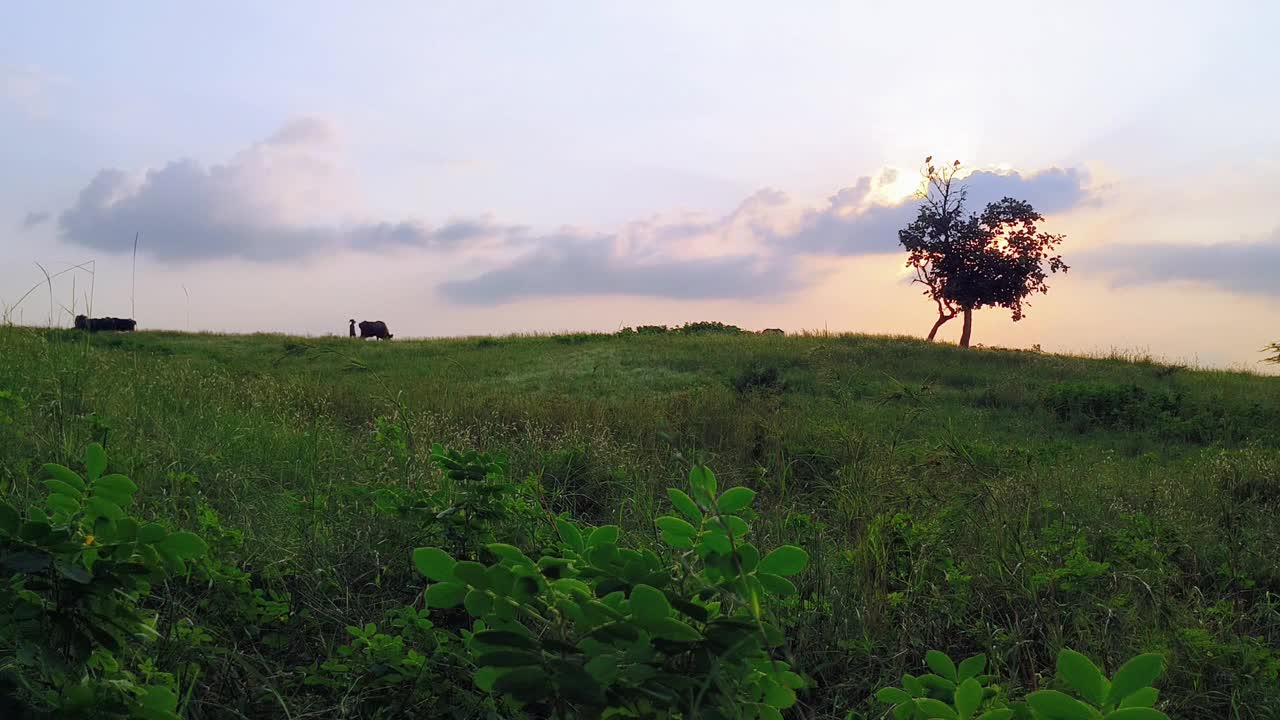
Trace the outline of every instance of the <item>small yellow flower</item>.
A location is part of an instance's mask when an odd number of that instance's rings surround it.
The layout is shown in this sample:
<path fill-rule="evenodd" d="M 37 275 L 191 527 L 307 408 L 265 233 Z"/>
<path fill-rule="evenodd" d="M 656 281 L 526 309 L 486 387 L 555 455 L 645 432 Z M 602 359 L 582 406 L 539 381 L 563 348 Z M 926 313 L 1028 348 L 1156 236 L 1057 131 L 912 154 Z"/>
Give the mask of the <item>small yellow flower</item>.
<path fill-rule="evenodd" d="M 92 535 L 86 535 L 84 538 L 84 546 L 89 547 L 87 546 L 92 546 L 95 542 L 96 538 Z"/>

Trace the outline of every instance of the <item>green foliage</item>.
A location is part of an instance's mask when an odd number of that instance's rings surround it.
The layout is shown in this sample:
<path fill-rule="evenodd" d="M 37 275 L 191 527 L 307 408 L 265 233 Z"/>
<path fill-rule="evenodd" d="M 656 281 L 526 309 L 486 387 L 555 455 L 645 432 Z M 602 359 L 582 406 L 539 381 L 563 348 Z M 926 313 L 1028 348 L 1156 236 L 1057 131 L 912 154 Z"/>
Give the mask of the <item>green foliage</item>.
<path fill-rule="evenodd" d="M 1014 717 L 1042 720 L 1168 720 L 1167 716 L 1154 708 L 1159 694 L 1151 685 L 1163 671 L 1163 657 L 1155 654 L 1140 655 L 1125 663 L 1109 681 L 1086 656 L 1065 648 L 1058 654 L 1057 675 L 1079 698 L 1057 690 L 1038 690 L 1027 695 L 1024 701 L 1011 701 L 993 675 L 981 675 L 987 660 L 981 655 L 970 657 L 957 666 L 947 655 L 936 650 L 927 652 L 926 663 L 932 672 L 923 676 L 903 675 L 902 687 L 886 687 L 876 693 L 876 699 L 894 706 L 893 715 L 896 720 L 926 720 L 933 717 L 951 720 L 1009 720 Z"/>
<path fill-rule="evenodd" d="M 730 385 L 739 393 L 776 393 L 785 391 L 786 383 L 777 367 L 770 365 L 766 366 L 752 363 L 731 379 Z"/>
<path fill-rule="evenodd" d="M 677 510 L 698 524 L 670 515 L 655 521 L 671 552 L 665 556 L 629 546 L 617 526 L 587 528 L 562 518 L 556 520 L 559 543 L 535 559 L 509 544 L 490 544 L 488 563 L 454 560 L 438 548 L 420 548 L 413 553 L 414 566 L 433 583 L 426 589 L 427 606 L 443 610 L 462 605 L 475 622 L 467 644 L 476 667 L 475 685 L 527 708 L 547 708 L 558 717 L 715 717 L 774 718 L 797 701 L 795 692 L 807 683 L 778 655 L 785 638 L 772 614 L 783 598 L 795 595 L 795 587 L 785 577 L 800 574 L 808 563 L 808 554 L 793 546 L 781 546 L 764 556 L 747 540 L 754 492 L 737 486 L 717 495 L 715 475 L 698 465 L 689 474 L 690 493 L 669 489 Z"/>
<path fill-rule="evenodd" d="M 534 527 L 519 521 L 536 519 L 538 513 L 526 485 L 510 482 L 506 476 L 506 461 L 503 457 L 472 451 L 460 452 L 435 444 L 429 460 L 442 471 L 445 481 L 441 487 L 425 490 L 416 488 L 402 489 L 384 487 L 373 494 L 374 504 L 382 511 L 421 524 L 437 537 L 438 541 L 459 552 L 470 553 L 487 543 L 495 541 L 494 529 L 499 526 Z"/>
<path fill-rule="evenodd" d="M 1231 444 L 1243 441 L 1276 424 L 1280 416 L 1274 409 L 1255 404 L 1229 411 L 1220 404 L 1189 399 L 1181 393 L 1160 389 L 1149 389 L 1134 383 L 1120 384 L 1094 383 L 1058 383 L 1048 389 L 1044 397 L 1044 404 L 1060 420 L 1071 424 L 1081 430 L 1096 428 L 1130 431 L 1152 429 L 1161 437 L 1200 444 L 1221 443 Z"/>
<path fill-rule="evenodd" d="M 625 327 L 618 331 L 617 335 L 663 335 L 670 334 L 693 335 L 740 335 L 745 332 L 740 327 L 715 321 L 701 321 L 687 323 L 682 326 L 671 328 L 665 325 L 643 325 L 635 328 Z"/>
<path fill-rule="evenodd" d="M 189 562 L 200 560 L 208 549 L 201 537 L 186 531 L 172 532 L 162 525 L 141 521 L 128 513 L 138 487 L 122 474 L 107 474 L 108 458 L 102 446 L 94 443 L 85 450 L 83 475 L 59 464 L 46 464 L 44 485 L 48 492 L 43 505 L 30 506 L 25 513 L 0 502 L 0 575 L 5 589 L 0 595 L 0 647 L 13 649 L 0 655 L 0 680 L 15 686 L 19 703 L 33 713 L 54 713 L 61 717 L 91 716 L 98 717 L 176 718 L 177 698 L 170 686 L 148 683 L 153 641 L 157 639 L 157 614 L 143 609 L 155 583 L 187 571 Z"/>

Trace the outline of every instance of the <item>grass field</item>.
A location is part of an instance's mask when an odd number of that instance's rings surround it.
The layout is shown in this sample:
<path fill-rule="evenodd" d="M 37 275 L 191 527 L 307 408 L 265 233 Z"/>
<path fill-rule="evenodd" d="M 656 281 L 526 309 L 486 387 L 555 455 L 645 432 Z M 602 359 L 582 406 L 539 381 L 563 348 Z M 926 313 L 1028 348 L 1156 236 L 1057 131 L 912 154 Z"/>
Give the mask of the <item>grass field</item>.
<path fill-rule="evenodd" d="M 1068 645 L 1111 667 L 1140 651 L 1166 654 L 1160 709 L 1180 718 L 1280 718 L 1280 379 L 1119 359 L 1092 359 L 1001 350 L 962 350 L 908 339 L 864 336 L 580 335 L 389 342 L 161 333 L 97 335 L 0 327 L 0 425 L 0 496 L 16 507 L 41 496 L 42 462 L 79 466 L 87 443 L 103 442 L 113 467 L 140 486 L 138 515 L 199 532 L 228 572 L 168 583 L 154 603 L 163 617 L 154 671 L 175 674 L 186 717 L 483 717 L 487 710 L 460 667 L 434 668 L 434 681 L 409 687 L 381 682 L 373 667 L 322 668 L 351 638 L 347 627 L 389 627 L 420 599 L 424 583 L 409 563 L 411 548 L 428 543 L 419 524 L 378 511 L 377 490 L 436 486 L 440 474 L 427 460 L 433 444 L 505 454 L 510 479 L 528 482 L 547 521 L 561 512 L 589 525 L 617 524 L 657 547 L 653 519 L 671 511 L 664 489 L 683 484 L 693 460 L 705 461 L 722 480 L 757 490 L 754 534 L 764 546 L 795 543 L 812 558 L 784 615 L 791 655 L 812 684 L 790 715 L 809 718 L 880 717 L 886 710 L 871 693 L 920 667 L 926 649 L 989 656 L 992 670 L 1020 692 L 1050 684 L 1056 651 Z"/>

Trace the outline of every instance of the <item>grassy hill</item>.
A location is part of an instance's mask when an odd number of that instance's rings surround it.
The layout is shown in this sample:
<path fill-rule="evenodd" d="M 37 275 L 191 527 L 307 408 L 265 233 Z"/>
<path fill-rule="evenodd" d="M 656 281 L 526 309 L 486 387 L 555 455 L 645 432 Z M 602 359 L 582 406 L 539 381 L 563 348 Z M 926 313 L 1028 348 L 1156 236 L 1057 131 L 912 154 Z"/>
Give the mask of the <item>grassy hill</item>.
<path fill-rule="evenodd" d="M 187 717 L 338 717 L 431 716 L 445 680 L 410 687 L 378 681 L 377 671 L 344 660 L 345 671 L 320 667 L 352 641 L 348 626 L 391 628 L 425 585 L 409 563 L 411 548 L 430 543 L 422 524 L 379 511 L 380 488 L 438 487 L 440 475 L 428 461 L 432 444 L 505 454 L 508 478 L 527 483 L 547 519 L 560 512 L 588 525 L 616 524 L 656 548 L 655 517 L 672 512 L 664 489 L 682 485 L 693 460 L 706 461 L 724 485 L 743 484 L 758 492 L 752 532 L 762 546 L 797 544 L 812 558 L 783 614 L 793 662 L 815 685 L 801 693 L 796 717 L 879 717 L 886 709 L 869 695 L 920 667 L 927 648 L 961 657 L 981 652 L 1017 692 L 1050 685 L 1057 649 L 1074 647 L 1110 669 L 1138 651 L 1166 653 L 1170 667 L 1160 682 L 1162 709 L 1173 717 L 1272 717 L 1280 698 L 1280 379 L 1128 361 L 948 347 L 908 339 L 862 336 L 580 335 L 389 342 L 158 333 L 98 336 L 0 327 L 0 426 L 0 497 L 16 507 L 43 495 L 41 462 L 79 466 L 86 443 L 104 442 L 113 468 L 140 485 L 137 514 L 201 533 L 217 559 L 240 575 L 172 582 L 163 589 L 157 671 L 177 673 Z M 446 663 L 430 672 L 468 689 L 464 668 Z"/>

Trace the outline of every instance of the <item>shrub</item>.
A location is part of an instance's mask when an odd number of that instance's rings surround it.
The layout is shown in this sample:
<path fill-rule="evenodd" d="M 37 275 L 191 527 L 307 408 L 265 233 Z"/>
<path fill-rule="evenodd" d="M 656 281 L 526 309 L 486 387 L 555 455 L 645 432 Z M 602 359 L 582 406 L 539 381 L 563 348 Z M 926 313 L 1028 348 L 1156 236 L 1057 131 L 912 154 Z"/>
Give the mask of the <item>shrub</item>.
<path fill-rule="evenodd" d="M 805 682 L 779 655 L 785 639 L 769 613 L 779 598 L 796 595 L 796 587 L 786 578 L 803 571 L 809 556 L 798 547 L 784 546 L 765 554 L 746 541 L 754 492 L 739 486 L 717 495 L 716 478 L 700 465 L 690 472 L 690 494 L 671 488 L 667 494 L 682 517 L 662 516 L 655 522 L 671 553 L 665 556 L 631 546 L 615 525 L 587 529 L 564 518 L 555 520 L 560 542 L 535 560 L 511 544 L 488 544 L 489 563 L 458 561 L 440 549 L 423 546 L 412 553 L 416 569 L 433 582 L 426 590 L 427 605 L 442 610 L 462 605 L 475 622 L 466 640 L 475 666 L 475 685 L 520 706 L 561 717 L 714 717 L 781 718 L 781 709 L 792 706 Z"/>
<path fill-rule="evenodd" d="M 777 393 L 785 391 L 786 385 L 778 368 L 772 365 L 752 364 L 743 369 L 730 380 L 730 385 L 739 393 L 746 394 L 754 392 L 769 393 Z"/>
<path fill-rule="evenodd" d="M 1009 720 L 1013 718 L 1030 718 L 1034 720 L 1083 720 L 1093 718 L 1115 720 L 1169 720 L 1165 714 L 1154 709 L 1159 693 L 1151 685 L 1163 671 L 1163 658 L 1156 654 L 1140 655 L 1127 662 L 1109 679 L 1085 656 L 1068 648 L 1059 653 L 1057 663 L 1058 676 L 1080 699 L 1058 690 L 1041 690 L 1030 693 L 1023 702 L 1009 702 L 999 685 L 993 684 L 994 676 L 982 674 L 987 660 L 981 655 L 968 658 L 958 665 L 944 653 L 931 650 L 926 656 L 926 663 L 931 672 L 920 677 L 909 674 L 903 675 L 903 688 L 892 687 L 881 689 L 876 695 L 877 700 L 894 705 L 895 720 L 926 720 L 930 718 L 944 718 L 950 720 Z"/>
<path fill-rule="evenodd" d="M 682 334 L 691 335 L 721 334 L 730 335 L 738 335 L 744 332 L 740 327 L 713 321 L 702 321 L 698 322 L 687 323 L 676 331 Z"/>
<path fill-rule="evenodd" d="M 34 713 L 52 713 L 59 717 L 89 714 L 99 717 L 177 718 L 177 697 L 166 684 L 149 682 L 154 664 L 147 643 L 157 637 L 157 615 L 141 609 L 154 583 L 187 571 L 187 563 L 205 555 L 206 544 L 192 532 L 171 532 L 158 523 L 143 523 L 126 513 L 138 487 L 122 474 L 105 474 L 108 459 L 101 445 L 93 444 L 86 450 L 83 476 L 62 465 L 45 464 L 47 496 L 43 506 L 31 506 L 25 513 L 0 502 L 0 577 L 5 585 L 0 597 L 0 647 L 12 649 L 0 655 L 0 685 L 13 684 L 19 705 Z"/>

